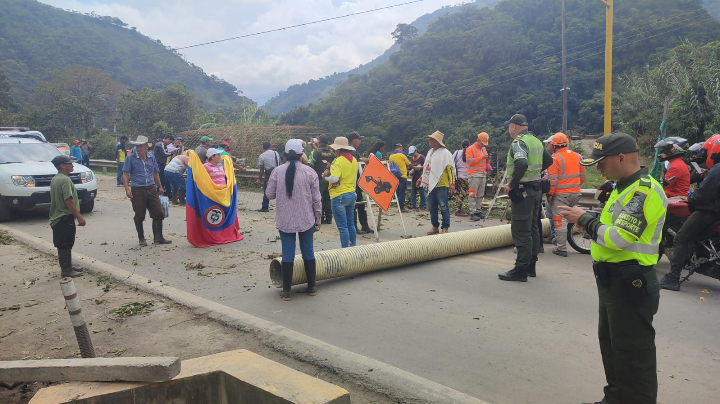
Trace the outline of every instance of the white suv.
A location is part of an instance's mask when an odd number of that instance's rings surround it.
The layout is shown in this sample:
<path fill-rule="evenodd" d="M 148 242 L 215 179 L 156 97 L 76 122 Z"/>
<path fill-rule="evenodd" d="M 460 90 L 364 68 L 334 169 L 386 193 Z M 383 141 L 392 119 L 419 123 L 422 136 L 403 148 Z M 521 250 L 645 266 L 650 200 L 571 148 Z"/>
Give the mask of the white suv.
<path fill-rule="evenodd" d="M 30 137 L 0 136 L 0 223 L 10 220 L 12 210 L 30 210 L 36 207 L 50 204 L 50 183 L 57 170 L 51 162 L 54 157 L 63 154 L 57 148 L 50 143 Z M 94 201 L 97 194 L 97 183 L 94 173 L 85 166 L 74 163 L 74 171 L 69 175 L 77 189 L 78 197 L 80 201 L 80 211 L 84 213 L 92 211 L 94 207 Z"/>

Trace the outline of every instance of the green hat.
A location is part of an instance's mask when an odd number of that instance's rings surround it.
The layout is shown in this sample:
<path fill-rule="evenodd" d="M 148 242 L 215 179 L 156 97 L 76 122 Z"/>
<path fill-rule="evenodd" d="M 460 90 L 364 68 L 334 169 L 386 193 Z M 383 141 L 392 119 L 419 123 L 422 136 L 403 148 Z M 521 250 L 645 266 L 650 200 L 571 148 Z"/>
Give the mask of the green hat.
<path fill-rule="evenodd" d="M 596 164 L 607 156 L 612 156 L 622 154 L 634 153 L 638 152 L 637 141 L 631 136 L 621 132 L 615 132 L 601 137 L 596 140 L 593 146 L 593 150 L 591 155 L 581 161 L 581 165 L 586 166 L 590 166 Z"/>
<path fill-rule="evenodd" d="M 203 143 L 209 141 L 213 141 L 213 139 L 208 136 L 204 136 L 200 139 L 201 143 Z"/>
<path fill-rule="evenodd" d="M 506 125 L 510 124 L 510 123 L 522 126 L 528 126 L 527 120 L 525 116 L 521 114 L 515 114 L 509 120 L 504 123 Z"/>

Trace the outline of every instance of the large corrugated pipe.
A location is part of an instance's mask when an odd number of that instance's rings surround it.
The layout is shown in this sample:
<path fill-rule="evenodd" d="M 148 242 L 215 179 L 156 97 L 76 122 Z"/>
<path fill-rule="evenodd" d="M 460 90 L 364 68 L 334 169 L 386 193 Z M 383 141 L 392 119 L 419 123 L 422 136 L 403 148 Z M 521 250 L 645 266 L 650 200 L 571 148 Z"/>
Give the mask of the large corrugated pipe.
<path fill-rule="evenodd" d="M 513 245 L 510 224 L 498 226 L 423 237 L 399 240 L 359 246 L 350 248 L 321 251 L 315 253 L 316 265 L 316 280 L 323 280 L 407 265 L 448 257 Z M 303 284 L 307 282 L 302 255 L 295 255 L 292 285 Z M 282 287 L 282 275 L 281 258 L 275 258 L 270 265 L 270 279 L 277 288 Z M 549 219 L 543 219 L 543 234 L 549 235 L 550 224 Z"/>

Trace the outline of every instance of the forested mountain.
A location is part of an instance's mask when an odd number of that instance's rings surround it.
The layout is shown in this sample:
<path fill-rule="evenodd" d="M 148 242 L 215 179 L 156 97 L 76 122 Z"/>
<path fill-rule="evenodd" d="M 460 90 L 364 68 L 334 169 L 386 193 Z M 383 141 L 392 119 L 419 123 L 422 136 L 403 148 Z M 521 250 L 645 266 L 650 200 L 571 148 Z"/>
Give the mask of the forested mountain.
<path fill-rule="evenodd" d="M 429 26 L 426 34 L 405 42 L 401 51 L 392 55 L 389 61 L 362 75 L 355 75 L 316 105 L 298 108 L 280 117 L 280 123 L 316 125 L 340 134 L 355 130 L 374 139 L 416 144 L 427 147 L 425 136 L 438 129 L 449 136 L 449 147 L 456 148 L 462 138 L 472 138 L 480 131 L 491 133 L 491 150 L 502 149 L 509 142 L 503 122 L 519 111 L 527 116 L 532 131 L 542 136 L 560 129 L 562 120 L 561 39 L 560 0 L 503 0 L 493 8 L 465 8 L 460 12 L 441 17 Z M 685 40 L 701 46 L 720 37 L 720 24 L 708 14 L 701 0 L 624 0 L 615 2 L 614 74 L 616 78 L 661 63 L 673 48 Z M 569 126 L 577 132 L 602 133 L 604 62 L 605 10 L 598 0 L 566 0 L 569 103 Z M 707 7 L 718 8 L 717 2 L 706 2 Z"/>
<path fill-rule="evenodd" d="M 295 108 L 317 102 L 321 98 L 328 96 L 337 86 L 345 81 L 349 76 L 357 74 L 361 75 L 389 60 L 390 56 L 401 49 L 400 45 L 394 44 L 381 55 L 368 63 L 346 72 L 338 73 L 305 83 L 293 85 L 268 101 L 263 107 L 271 114 L 280 115 L 290 111 Z M 411 23 L 417 30 L 419 35 L 423 35 L 430 23 L 436 21 L 439 17 L 457 12 L 467 5 L 446 6 L 431 13 L 425 14 Z M 496 4 L 498 0 L 475 0 L 474 4 L 480 6 L 490 6 Z"/>
<path fill-rule="evenodd" d="M 206 108 L 217 106 L 230 107 L 253 101 L 237 94 L 236 87 L 213 75 L 207 76 L 200 67 L 187 63 L 180 55 L 168 50 L 159 40 L 154 40 L 140 33 L 117 18 L 92 14 L 82 14 L 63 10 L 31 0 L 0 0 L 0 63 L 11 86 L 11 95 L 17 103 L 24 104 L 30 94 L 39 83 L 50 78 L 51 71 L 75 65 L 84 65 L 105 71 L 115 80 L 128 87 L 139 90 L 143 87 L 162 88 L 172 83 L 183 83 L 189 91 L 193 92 Z"/>

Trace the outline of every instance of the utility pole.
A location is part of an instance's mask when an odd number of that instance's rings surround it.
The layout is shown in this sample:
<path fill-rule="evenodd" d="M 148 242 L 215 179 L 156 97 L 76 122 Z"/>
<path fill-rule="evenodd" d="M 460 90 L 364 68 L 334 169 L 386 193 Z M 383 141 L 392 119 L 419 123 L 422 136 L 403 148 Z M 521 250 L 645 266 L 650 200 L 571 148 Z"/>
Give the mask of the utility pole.
<path fill-rule="evenodd" d="M 565 21 L 565 0 L 562 0 L 561 5 L 562 23 L 562 81 L 563 89 L 561 90 L 563 95 L 563 109 L 562 132 L 567 134 L 567 120 L 568 116 L 567 95 L 568 86 L 567 88 L 566 62 L 566 41 L 565 30 L 566 26 Z"/>
<path fill-rule="evenodd" d="M 605 73 L 604 106 L 604 134 L 608 134 L 612 132 L 611 119 L 612 77 L 612 54 L 613 32 L 613 0 L 598 0 L 606 6 L 606 35 L 605 58 Z"/>

